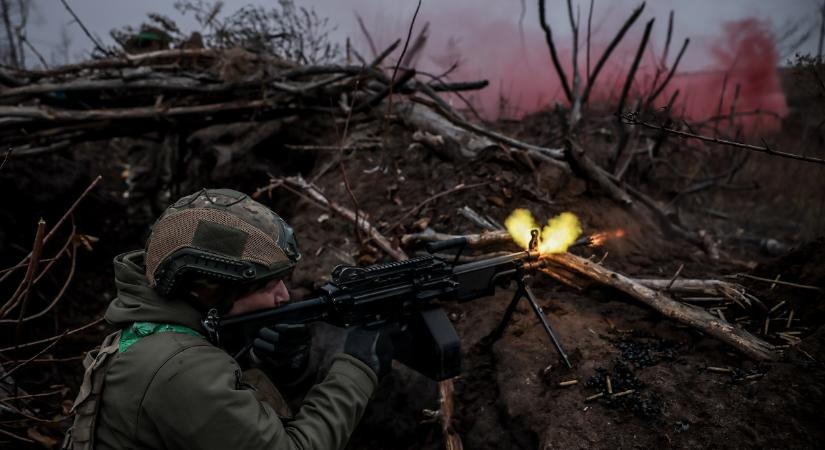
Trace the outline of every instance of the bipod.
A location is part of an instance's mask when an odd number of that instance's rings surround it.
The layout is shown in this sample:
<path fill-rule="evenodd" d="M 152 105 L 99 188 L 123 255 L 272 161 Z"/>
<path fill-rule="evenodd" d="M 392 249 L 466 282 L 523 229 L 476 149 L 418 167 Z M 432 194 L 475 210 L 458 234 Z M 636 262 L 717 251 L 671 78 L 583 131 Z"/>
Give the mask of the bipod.
<path fill-rule="evenodd" d="M 509 304 L 499 324 L 484 340 L 490 345 L 500 339 L 509 323 L 520 299 L 525 298 L 531 306 L 534 313 L 540 321 L 548 337 L 554 346 L 560 357 L 568 368 L 572 368 L 570 361 L 558 338 L 552 329 L 541 307 L 537 302 L 531 289 L 526 283 L 526 276 L 518 278 L 517 285 L 517 289 L 513 298 Z"/>

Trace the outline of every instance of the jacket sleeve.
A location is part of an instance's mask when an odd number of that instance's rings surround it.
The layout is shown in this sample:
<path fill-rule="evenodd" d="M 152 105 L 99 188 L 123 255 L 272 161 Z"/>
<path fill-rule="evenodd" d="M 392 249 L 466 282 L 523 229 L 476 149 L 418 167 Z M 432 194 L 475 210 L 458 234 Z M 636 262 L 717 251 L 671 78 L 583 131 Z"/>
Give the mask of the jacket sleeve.
<path fill-rule="evenodd" d="M 325 380 L 312 388 L 307 395 L 298 413 L 292 421 L 282 422 L 270 406 L 257 400 L 255 392 L 243 387 L 240 382 L 240 369 L 232 358 L 221 350 L 211 346 L 196 346 L 182 351 L 168 360 L 155 375 L 146 392 L 138 419 L 137 430 L 159 435 L 168 449 L 343 449 L 361 417 L 377 383 L 377 377 L 366 365 L 344 353 L 336 357 Z"/>

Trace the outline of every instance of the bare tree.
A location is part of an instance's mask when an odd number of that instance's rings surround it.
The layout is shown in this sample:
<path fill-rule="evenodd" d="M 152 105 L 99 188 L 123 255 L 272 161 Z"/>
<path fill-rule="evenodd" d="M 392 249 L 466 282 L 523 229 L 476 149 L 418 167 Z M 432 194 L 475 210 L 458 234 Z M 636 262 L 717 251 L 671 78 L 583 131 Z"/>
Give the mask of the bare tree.
<path fill-rule="evenodd" d="M 25 48 L 28 47 L 35 53 L 36 51 L 26 39 L 26 27 L 31 7 L 30 0 L 0 0 L 0 14 L 5 31 L 0 38 L 0 63 L 19 68 L 25 68 Z"/>

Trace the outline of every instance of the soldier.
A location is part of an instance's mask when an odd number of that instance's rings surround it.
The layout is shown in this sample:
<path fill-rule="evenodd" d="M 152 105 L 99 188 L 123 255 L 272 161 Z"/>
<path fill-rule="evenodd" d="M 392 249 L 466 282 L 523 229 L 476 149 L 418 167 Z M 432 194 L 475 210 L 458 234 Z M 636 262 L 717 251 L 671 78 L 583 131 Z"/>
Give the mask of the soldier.
<path fill-rule="evenodd" d="M 277 214 L 243 194 L 228 189 L 204 190 L 182 198 L 167 209 L 154 225 L 145 250 L 129 252 L 115 258 L 115 280 L 119 294 L 109 305 L 105 318 L 120 330 L 106 337 L 99 351 L 89 353 L 84 364 L 87 368 L 75 405 L 76 418 L 65 442 L 66 448 L 199 449 L 339 449 L 345 446 L 377 384 L 378 378 L 389 371 L 392 356 L 390 338 L 384 330 L 350 329 L 341 353 L 334 358 L 326 378 L 308 392 L 295 416 L 272 384 L 256 370 L 244 373 L 235 358 L 209 341 L 201 320 L 213 309 L 226 316 L 275 307 L 290 299 L 283 281 L 301 257 L 292 230 Z M 253 348 L 258 359 L 269 360 L 275 369 L 297 377 L 304 371 L 309 343 L 307 329 L 293 325 L 261 330 Z"/>

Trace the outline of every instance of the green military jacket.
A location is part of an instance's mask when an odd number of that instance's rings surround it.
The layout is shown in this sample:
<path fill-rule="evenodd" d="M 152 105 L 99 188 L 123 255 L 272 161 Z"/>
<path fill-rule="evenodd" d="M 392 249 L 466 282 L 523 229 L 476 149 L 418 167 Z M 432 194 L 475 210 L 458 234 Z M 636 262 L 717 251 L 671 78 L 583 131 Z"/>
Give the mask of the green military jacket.
<path fill-rule="evenodd" d="M 270 405 L 262 401 L 255 391 L 241 381 L 241 369 L 232 357 L 196 333 L 160 332 L 141 338 L 124 350 L 113 355 L 107 366 L 100 402 L 95 435 L 95 447 L 102 449 L 339 449 L 345 446 L 377 384 L 376 374 L 361 361 L 344 354 L 336 356 L 325 380 L 312 388 L 295 416 L 290 419 L 280 419 Z M 124 328 L 137 321 L 182 325 L 204 335 L 200 314 L 192 307 L 182 302 L 160 298 L 148 284 L 144 274 L 143 251 L 122 254 L 114 260 L 118 297 L 111 302 L 105 317 L 113 325 Z"/>

